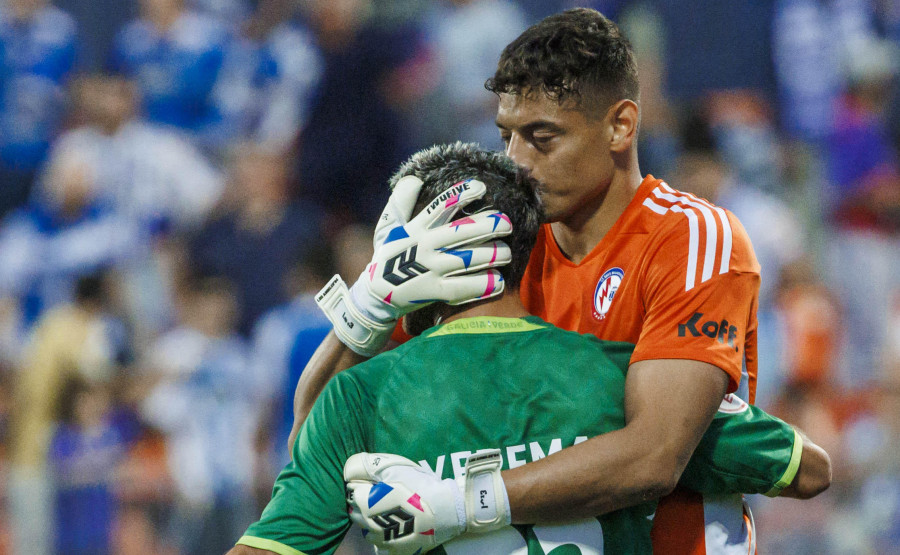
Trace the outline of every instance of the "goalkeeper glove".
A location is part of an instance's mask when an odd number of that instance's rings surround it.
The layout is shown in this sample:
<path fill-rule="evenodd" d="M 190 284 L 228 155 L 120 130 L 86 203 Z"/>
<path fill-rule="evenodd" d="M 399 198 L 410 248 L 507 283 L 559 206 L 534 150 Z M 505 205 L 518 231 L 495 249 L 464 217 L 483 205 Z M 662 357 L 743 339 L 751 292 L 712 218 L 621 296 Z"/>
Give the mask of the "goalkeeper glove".
<path fill-rule="evenodd" d="M 487 210 L 450 222 L 459 209 L 485 195 L 485 184 L 473 179 L 456 184 L 434 199 L 414 218 L 410 219 L 423 182 L 415 176 L 406 176 L 398 181 L 375 230 L 373 259 L 354 285 L 348 289 L 337 274 L 316 296 L 317 303 L 333 324 L 335 333 L 343 343 L 358 354 L 371 357 L 383 348 L 400 317 L 426 304 L 437 301 L 460 304 L 502 294 L 504 284 L 499 272 L 492 268 L 510 263 L 511 253 L 505 242 L 492 240 L 511 233 L 510 219 L 495 210 Z"/>
<path fill-rule="evenodd" d="M 470 455 L 465 466 L 465 474 L 458 482 L 451 479 L 442 480 L 430 471 L 401 456 L 375 453 L 358 453 L 348 459 L 344 467 L 344 479 L 347 484 L 347 497 L 351 519 L 363 529 L 367 540 L 376 546 L 376 552 L 404 555 L 428 551 L 466 532 L 485 533 L 511 524 L 508 498 L 501 476 L 502 462 L 499 449 L 491 449 Z"/>

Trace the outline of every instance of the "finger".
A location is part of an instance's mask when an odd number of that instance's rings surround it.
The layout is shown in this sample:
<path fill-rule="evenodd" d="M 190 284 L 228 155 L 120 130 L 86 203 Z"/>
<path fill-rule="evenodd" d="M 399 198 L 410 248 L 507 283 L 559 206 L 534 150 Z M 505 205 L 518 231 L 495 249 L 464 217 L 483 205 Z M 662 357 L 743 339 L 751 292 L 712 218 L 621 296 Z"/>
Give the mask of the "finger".
<path fill-rule="evenodd" d="M 370 480 L 374 481 L 374 477 L 370 472 L 370 466 L 368 460 L 370 453 L 362 452 L 352 455 L 345 463 L 343 473 L 345 482 L 349 482 L 353 480 Z"/>
<path fill-rule="evenodd" d="M 511 252 L 509 247 L 501 240 L 482 243 L 471 246 L 467 245 L 454 248 L 443 248 L 438 250 L 446 256 L 439 256 L 434 263 L 430 265 L 431 269 L 442 276 L 451 276 L 458 273 L 469 273 L 489 268 L 499 267 L 508 264 L 511 260 Z"/>
<path fill-rule="evenodd" d="M 360 506 L 360 504 L 367 506 L 370 494 L 373 484 L 370 482 L 355 482 L 346 484 L 348 494 L 347 498 L 348 514 L 351 520 L 363 530 L 363 535 L 366 536 L 374 524 L 369 521 Z"/>
<path fill-rule="evenodd" d="M 417 176 L 409 175 L 400 179 L 394 187 L 387 204 L 380 217 L 376 229 L 376 237 L 395 227 L 404 225 L 409 222 L 423 183 Z"/>
<path fill-rule="evenodd" d="M 344 471 L 344 480 L 348 482 L 352 480 L 381 481 L 380 474 L 384 469 L 393 466 L 400 466 L 418 468 L 416 463 L 404 457 L 398 455 L 381 453 L 372 453 L 362 452 L 353 455 L 345 462 Z"/>
<path fill-rule="evenodd" d="M 458 183 L 454 185 L 435 197 L 410 222 L 410 229 L 423 230 L 442 225 L 450 221 L 459 209 L 480 198 L 485 194 L 486 188 L 483 182 L 474 179 L 469 179 Z"/>
<path fill-rule="evenodd" d="M 502 275 L 495 268 L 473 274 L 467 274 L 443 279 L 446 302 L 452 305 L 458 305 L 485 299 L 499 295 L 503 292 L 505 285 Z"/>
<path fill-rule="evenodd" d="M 360 500 L 364 500 L 368 498 L 368 493 L 374 483 L 367 481 L 354 481 L 345 483 L 346 489 L 348 507 L 357 512 L 359 511 L 360 504 Z"/>
<path fill-rule="evenodd" d="M 435 249 L 453 247 L 470 243 L 481 242 L 491 239 L 508 235 L 512 232 L 512 225 L 509 218 L 501 212 L 494 210 L 489 210 L 476 213 L 471 216 L 465 216 L 440 227 L 430 230 L 422 237 L 421 244 L 428 246 Z"/>

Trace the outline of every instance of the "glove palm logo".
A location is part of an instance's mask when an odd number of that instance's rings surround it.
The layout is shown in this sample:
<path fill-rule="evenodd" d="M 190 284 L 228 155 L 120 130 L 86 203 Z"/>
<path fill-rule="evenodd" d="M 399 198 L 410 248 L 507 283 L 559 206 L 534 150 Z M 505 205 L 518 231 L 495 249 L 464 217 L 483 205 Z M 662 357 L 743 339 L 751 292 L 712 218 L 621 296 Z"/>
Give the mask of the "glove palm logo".
<path fill-rule="evenodd" d="M 372 516 L 371 519 L 384 530 L 384 541 L 389 541 L 398 539 L 409 535 L 413 533 L 415 519 L 412 515 L 400 508 L 396 508 L 381 514 Z"/>
<path fill-rule="evenodd" d="M 392 257 L 387 260 L 383 272 L 384 279 L 395 286 L 398 286 L 416 277 L 429 271 L 426 267 L 416 261 L 417 245 L 413 245 L 411 248 Z"/>

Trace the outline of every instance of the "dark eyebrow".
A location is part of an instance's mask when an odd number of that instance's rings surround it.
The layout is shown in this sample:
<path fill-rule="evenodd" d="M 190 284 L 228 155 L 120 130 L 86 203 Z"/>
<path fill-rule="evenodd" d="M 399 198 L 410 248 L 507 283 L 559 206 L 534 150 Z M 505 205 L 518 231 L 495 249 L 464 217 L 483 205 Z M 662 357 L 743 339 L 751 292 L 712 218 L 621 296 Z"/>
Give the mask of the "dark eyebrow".
<path fill-rule="evenodd" d="M 541 129 L 556 133 L 562 132 L 563 128 L 551 121 L 547 120 L 536 120 L 520 127 L 522 133 L 532 133 L 540 129 Z M 495 125 L 502 130 L 509 130 L 499 119 L 495 120 Z"/>
<path fill-rule="evenodd" d="M 556 133 L 562 132 L 563 128 L 554 122 L 546 120 L 540 120 L 526 124 L 522 127 L 522 131 L 528 133 L 532 133 L 538 130 L 544 130 Z"/>

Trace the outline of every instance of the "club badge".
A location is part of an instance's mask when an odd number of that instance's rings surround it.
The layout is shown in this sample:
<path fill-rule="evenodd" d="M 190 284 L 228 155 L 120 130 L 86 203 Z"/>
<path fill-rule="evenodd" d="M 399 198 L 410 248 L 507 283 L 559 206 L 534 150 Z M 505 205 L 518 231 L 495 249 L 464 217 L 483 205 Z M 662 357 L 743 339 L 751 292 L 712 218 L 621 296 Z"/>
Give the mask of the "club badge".
<path fill-rule="evenodd" d="M 624 276 L 624 271 L 618 267 L 614 267 L 604 272 L 599 280 L 595 290 L 593 302 L 593 316 L 599 320 L 604 319 L 610 308 L 611 304 Z"/>

